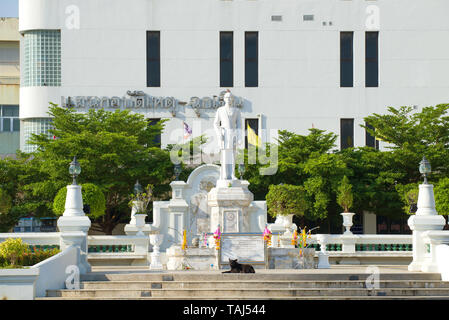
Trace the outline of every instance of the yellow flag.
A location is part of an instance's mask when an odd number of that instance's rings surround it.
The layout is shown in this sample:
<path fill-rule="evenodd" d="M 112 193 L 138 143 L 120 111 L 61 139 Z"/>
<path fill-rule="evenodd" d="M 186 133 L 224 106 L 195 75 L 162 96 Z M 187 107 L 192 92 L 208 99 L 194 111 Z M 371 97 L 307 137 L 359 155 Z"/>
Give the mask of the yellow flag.
<path fill-rule="evenodd" d="M 182 250 L 186 250 L 187 245 L 186 230 L 184 230 L 183 233 L 182 249 Z"/>
<path fill-rule="evenodd" d="M 261 141 L 259 137 L 256 134 L 252 128 L 251 128 L 248 123 L 247 127 L 248 137 L 248 144 L 251 144 L 255 146 L 261 146 Z"/>

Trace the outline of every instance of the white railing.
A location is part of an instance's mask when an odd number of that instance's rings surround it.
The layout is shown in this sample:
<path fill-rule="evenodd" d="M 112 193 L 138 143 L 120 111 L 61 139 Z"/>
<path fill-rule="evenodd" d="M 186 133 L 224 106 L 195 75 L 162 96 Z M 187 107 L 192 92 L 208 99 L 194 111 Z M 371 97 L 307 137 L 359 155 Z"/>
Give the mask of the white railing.
<path fill-rule="evenodd" d="M 88 257 L 97 258 L 101 257 L 108 258 L 114 257 L 118 258 L 123 257 L 134 258 L 132 257 L 143 258 L 148 255 L 149 241 L 149 237 L 145 236 L 96 236 L 87 236 L 88 250 Z M 53 233 L 0 233 L 0 243 L 9 238 L 21 238 L 23 241 L 31 246 L 37 246 L 38 248 L 47 247 L 60 247 L 60 232 L 55 232 Z"/>
<path fill-rule="evenodd" d="M 88 236 L 88 254 L 89 258 L 109 258 L 114 257 L 118 258 L 122 257 L 137 258 L 144 258 L 148 255 L 149 241 L 149 236 Z"/>
<path fill-rule="evenodd" d="M 318 235 L 312 235 L 310 242 L 312 247 L 318 249 L 316 245 L 320 245 L 321 251 L 324 246 L 329 256 L 351 254 L 357 256 L 382 255 L 387 256 L 412 256 L 412 235 L 344 235 L 320 234 Z"/>

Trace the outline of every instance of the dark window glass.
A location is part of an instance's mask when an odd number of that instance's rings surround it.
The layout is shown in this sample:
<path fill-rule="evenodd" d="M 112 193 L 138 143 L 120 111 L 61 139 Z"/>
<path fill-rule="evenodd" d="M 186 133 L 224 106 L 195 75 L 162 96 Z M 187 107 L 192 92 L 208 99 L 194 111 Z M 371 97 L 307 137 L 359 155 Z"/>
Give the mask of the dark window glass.
<path fill-rule="evenodd" d="M 366 46 L 365 50 L 366 55 L 365 60 L 365 77 L 366 87 L 378 87 L 378 32 L 366 32 L 365 42 Z"/>
<path fill-rule="evenodd" d="M 258 32 L 245 32 L 245 87 L 258 87 Z"/>
<path fill-rule="evenodd" d="M 160 87 L 160 31 L 147 31 L 147 87 Z"/>
<path fill-rule="evenodd" d="M 353 87 L 353 32 L 341 32 L 340 35 L 340 87 Z"/>
<path fill-rule="evenodd" d="M 152 126 L 157 124 L 161 119 L 159 118 L 150 118 L 152 119 L 148 119 L 148 126 Z M 155 136 L 153 141 L 156 145 L 161 146 L 161 133 L 159 133 L 159 134 Z"/>
<path fill-rule="evenodd" d="M 233 87 L 233 32 L 220 32 L 220 87 Z"/>
<path fill-rule="evenodd" d="M 379 141 L 375 139 L 375 137 L 371 135 L 368 131 L 365 131 L 366 135 L 366 146 L 374 148 L 378 150 L 379 148 Z M 366 123 L 366 127 L 372 130 L 374 130 L 374 127 Z"/>
<path fill-rule="evenodd" d="M 20 120 L 18 119 L 13 119 L 13 131 L 20 131 Z"/>
<path fill-rule="evenodd" d="M 9 118 L 3 118 L 3 132 L 10 132 L 11 130 L 11 119 Z"/>
<path fill-rule="evenodd" d="M 245 119 L 245 148 L 248 149 L 248 125 L 253 130 L 256 135 L 260 138 L 259 133 L 259 122 L 257 118 L 253 119 Z"/>
<path fill-rule="evenodd" d="M 6 106 L 2 106 L 2 113 L 3 117 L 18 117 L 19 115 L 19 107 L 17 106 L 10 106 L 4 105 Z"/>
<path fill-rule="evenodd" d="M 340 135 L 341 139 L 341 150 L 355 146 L 354 145 L 354 119 L 341 119 L 341 131 Z"/>

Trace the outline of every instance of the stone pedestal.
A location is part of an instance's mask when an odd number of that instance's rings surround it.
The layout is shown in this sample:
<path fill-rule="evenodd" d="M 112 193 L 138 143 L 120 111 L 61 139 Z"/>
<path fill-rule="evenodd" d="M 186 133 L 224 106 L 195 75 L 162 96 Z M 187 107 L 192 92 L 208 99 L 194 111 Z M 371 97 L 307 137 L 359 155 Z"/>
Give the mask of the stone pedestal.
<path fill-rule="evenodd" d="M 87 244 L 87 234 L 91 224 L 90 220 L 83 211 L 83 203 L 81 191 L 81 186 L 77 185 L 69 185 L 67 188 L 67 193 L 64 214 L 57 220 L 57 225 L 61 233 L 60 245 L 61 251 L 72 245 L 78 247 L 80 250 L 80 254 L 78 262 L 78 266 L 81 274 L 83 274 L 91 271 L 91 267 L 87 260 L 88 249 Z"/>
<path fill-rule="evenodd" d="M 183 231 L 187 229 L 187 242 L 189 243 L 191 240 L 191 234 L 189 233 L 190 227 L 187 215 L 189 210 L 189 205 L 185 199 L 185 190 L 187 186 L 186 182 L 182 181 L 174 181 L 169 184 L 172 188 L 172 199 L 170 199 L 168 207 L 169 214 L 168 221 L 168 227 L 167 234 L 169 240 L 173 243 L 177 245 L 182 243 Z"/>
<path fill-rule="evenodd" d="M 246 181 L 234 180 L 217 180 L 217 186 L 208 193 L 208 204 L 211 210 L 211 219 L 210 232 L 214 232 L 219 224 L 221 227 L 221 231 L 225 233 L 237 232 L 250 232 L 248 209 L 249 206 L 253 200 L 254 196 L 248 189 L 249 183 Z"/>
<path fill-rule="evenodd" d="M 329 255 L 327 252 L 326 246 L 328 242 L 328 238 L 326 234 L 318 234 L 317 237 L 317 241 L 320 245 L 321 250 L 318 254 L 318 264 L 317 268 L 320 269 L 326 269 L 330 268 L 329 259 Z"/>
<path fill-rule="evenodd" d="M 151 270 L 162 270 L 163 268 L 162 262 L 161 262 L 160 258 L 160 254 L 159 247 L 163 240 L 164 235 L 162 234 L 152 234 L 148 237 L 150 237 L 150 242 L 153 247 L 153 251 L 150 256 L 151 256 L 151 260 L 150 267 Z"/>
<path fill-rule="evenodd" d="M 419 193 L 417 206 L 418 208 L 416 214 L 410 217 L 408 221 L 408 225 L 413 232 L 412 238 L 413 248 L 413 261 L 408 267 L 408 271 L 423 271 L 422 269 L 425 264 L 426 260 L 430 260 L 430 254 L 427 254 L 426 245 L 424 241 L 424 234 L 426 231 L 437 230 L 442 230 L 445 224 L 445 220 L 443 216 L 439 216 L 435 208 L 435 203 L 433 189 L 433 185 L 427 184 L 421 184 L 419 187 Z"/>
<path fill-rule="evenodd" d="M 424 272 L 442 272 L 441 267 L 439 266 L 437 254 L 437 247 L 443 245 L 449 246 L 449 231 L 428 231 L 423 233 L 424 240 L 428 245 L 429 257 L 423 262 L 421 270 Z"/>

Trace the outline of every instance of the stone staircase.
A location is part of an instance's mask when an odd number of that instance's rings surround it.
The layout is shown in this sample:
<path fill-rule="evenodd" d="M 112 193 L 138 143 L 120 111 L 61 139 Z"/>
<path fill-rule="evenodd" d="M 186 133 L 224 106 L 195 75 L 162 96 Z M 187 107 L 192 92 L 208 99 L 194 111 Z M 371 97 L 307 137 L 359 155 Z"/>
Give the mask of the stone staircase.
<path fill-rule="evenodd" d="M 98 273 L 93 273 L 82 276 L 79 290 L 47 290 L 47 297 L 38 299 L 102 300 L 123 299 L 138 300 L 142 299 L 157 300 L 264 300 L 274 299 L 291 300 L 323 300 L 410 299 L 449 299 L 449 282 L 442 282 L 439 274 L 425 273 L 381 273 L 377 288 L 370 289 L 369 282 L 367 287 L 367 273 L 341 272 L 337 273 L 311 272 L 302 272 L 295 270 L 288 272 L 277 271 L 271 274 L 268 270 L 261 271 L 256 270 L 257 274 L 223 274 L 217 271 L 201 272 L 188 271 L 180 272 L 164 272 Z"/>

